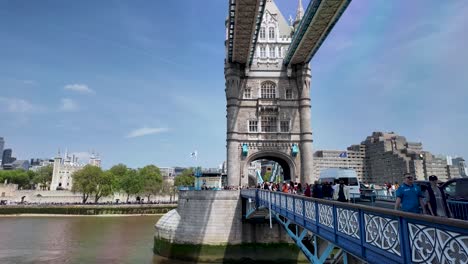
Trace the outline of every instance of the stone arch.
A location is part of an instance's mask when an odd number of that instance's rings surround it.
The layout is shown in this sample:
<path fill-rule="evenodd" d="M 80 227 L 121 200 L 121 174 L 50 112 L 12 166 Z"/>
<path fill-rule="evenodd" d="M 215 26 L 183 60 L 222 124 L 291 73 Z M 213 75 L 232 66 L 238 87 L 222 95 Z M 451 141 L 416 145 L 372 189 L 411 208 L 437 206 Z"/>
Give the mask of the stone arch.
<path fill-rule="evenodd" d="M 248 167 L 250 163 L 256 160 L 265 159 L 274 161 L 278 163 L 283 168 L 284 178 L 285 181 L 297 181 L 299 180 L 296 173 L 297 170 L 295 162 L 290 156 L 284 153 L 272 150 L 264 150 L 266 151 L 261 151 L 254 153 L 248 157 L 244 165 L 244 175 L 248 175 Z M 249 186 L 253 179 L 247 179 L 249 184 Z M 256 178 L 255 181 L 256 183 Z"/>

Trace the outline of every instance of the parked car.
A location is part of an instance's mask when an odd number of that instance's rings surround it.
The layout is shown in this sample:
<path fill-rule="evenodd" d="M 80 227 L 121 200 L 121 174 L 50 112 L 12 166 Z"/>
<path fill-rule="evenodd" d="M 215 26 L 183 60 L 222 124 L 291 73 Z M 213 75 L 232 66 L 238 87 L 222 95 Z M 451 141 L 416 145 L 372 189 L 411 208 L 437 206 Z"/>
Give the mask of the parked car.
<path fill-rule="evenodd" d="M 459 201 L 464 201 L 468 202 L 468 178 L 460 178 L 456 179 L 452 179 L 446 182 L 442 185 L 442 189 L 443 189 L 445 194 L 448 199 Z"/>
<path fill-rule="evenodd" d="M 369 187 L 362 183 L 360 183 L 360 187 L 359 189 L 360 195 L 360 199 L 366 199 L 372 201 L 370 202 L 374 202 L 376 195 L 376 191 L 373 189 Z"/>
<path fill-rule="evenodd" d="M 453 218 L 455 218 L 464 220 L 468 220 L 468 178 L 460 178 L 456 179 L 452 179 L 446 182 L 442 185 L 442 189 L 446 198 L 449 207 Z"/>

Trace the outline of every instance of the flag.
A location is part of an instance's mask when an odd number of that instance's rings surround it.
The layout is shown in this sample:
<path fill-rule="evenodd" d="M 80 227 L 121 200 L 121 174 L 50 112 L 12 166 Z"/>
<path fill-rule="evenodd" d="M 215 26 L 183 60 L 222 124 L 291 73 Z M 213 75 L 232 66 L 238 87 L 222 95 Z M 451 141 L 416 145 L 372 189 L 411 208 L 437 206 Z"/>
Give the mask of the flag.
<path fill-rule="evenodd" d="M 347 156 L 347 152 L 343 152 L 339 154 L 339 157 L 342 158 L 346 158 Z"/>
<path fill-rule="evenodd" d="M 194 158 L 197 159 L 197 155 L 198 155 L 197 151 L 193 151 L 195 152 L 191 152 L 190 156 L 192 157 L 190 158 Z"/>

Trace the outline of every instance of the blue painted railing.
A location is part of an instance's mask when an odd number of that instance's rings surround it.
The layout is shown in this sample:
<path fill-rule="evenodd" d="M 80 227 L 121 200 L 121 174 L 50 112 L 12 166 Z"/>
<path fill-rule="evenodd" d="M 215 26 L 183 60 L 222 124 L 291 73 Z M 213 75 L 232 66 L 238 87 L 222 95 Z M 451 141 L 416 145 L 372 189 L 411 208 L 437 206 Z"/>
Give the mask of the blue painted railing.
<path fill-rule="evenodd" d="M 327 240 L 348 252 L 370 263 L 468 263 L 468 221 L 458 220 L 414 214 L 398 211 L 373 207 L 294 195 L 278 192 L 271 192 L 263 190 L 248 189 L 241 191 L 241 196 L 255 202 L 257 208 L 262 206 L 269 208 L 271 202 L 272 213 L 285 217 L 292 222 Z"/>

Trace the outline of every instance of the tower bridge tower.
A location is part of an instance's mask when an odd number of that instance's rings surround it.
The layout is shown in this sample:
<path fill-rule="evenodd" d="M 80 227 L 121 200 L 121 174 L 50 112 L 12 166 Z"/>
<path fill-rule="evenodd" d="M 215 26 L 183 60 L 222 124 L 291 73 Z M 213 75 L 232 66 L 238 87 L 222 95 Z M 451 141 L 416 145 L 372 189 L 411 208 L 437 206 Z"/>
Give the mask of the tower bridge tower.
<path fill-rule="evenodd" d="M 310 86 L 311 73 L 308 63 L 296 64 L 288 67 L 283 62 L 291 42 L 294 26 L 298 24 L 303 14 L 301 0 L 299 4 L 295 22 L 288 24 L 273 0 L 267 0 L 259 29 L 254 52 L 251 61 L 247 63 L 239 63 L 226 60 L 225 68 L 227 111 L 227 163 L 228 185 L 249 185 L 249 179 L 248 167 L 252 161 L 263 159 L 273 160 L 280 164 L 284 172 L 284 179 L 311 183 L 313 171 L 312 166 L 312 140 L 311 119 Z"/>

